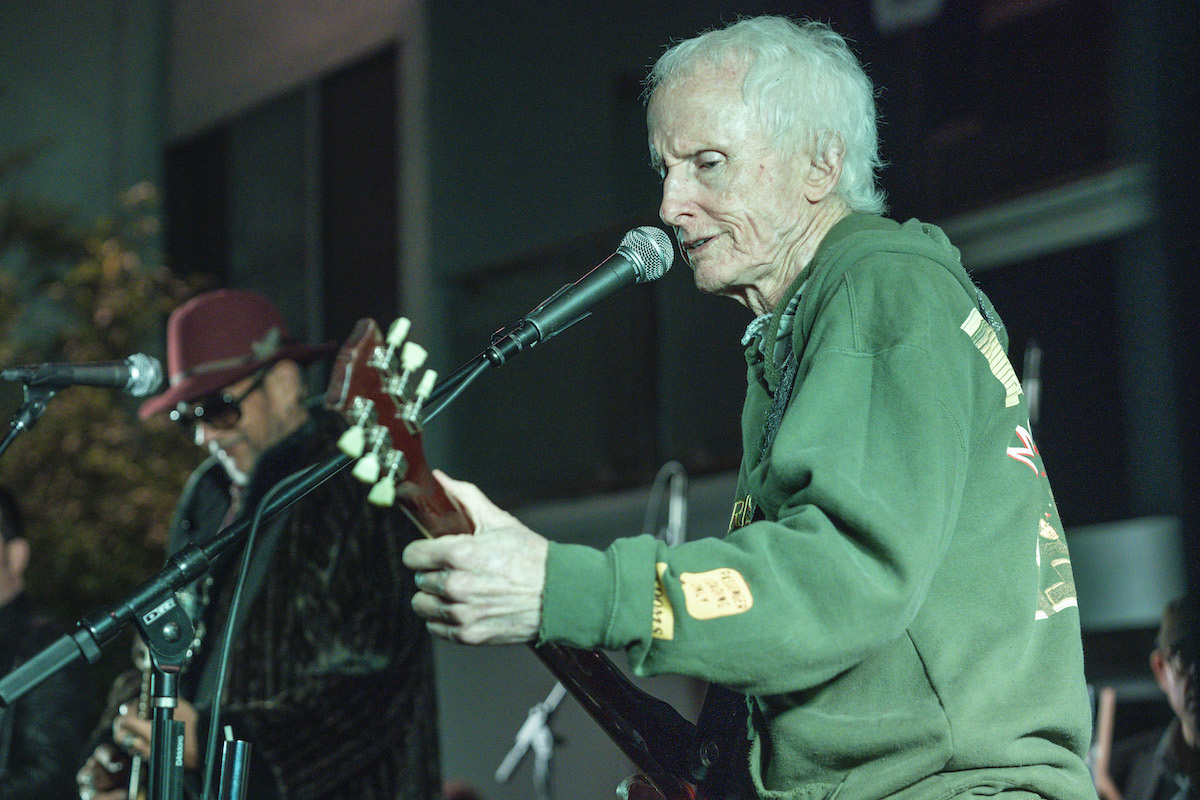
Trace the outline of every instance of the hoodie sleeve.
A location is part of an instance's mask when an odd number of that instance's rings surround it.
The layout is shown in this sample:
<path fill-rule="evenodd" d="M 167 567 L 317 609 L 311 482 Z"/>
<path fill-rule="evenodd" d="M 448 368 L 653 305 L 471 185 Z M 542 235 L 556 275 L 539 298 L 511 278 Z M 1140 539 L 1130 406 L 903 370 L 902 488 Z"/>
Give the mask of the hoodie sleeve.
<path fill-rule="evenodd" d="M 649 537 L 618 539 L 603 553 L 578 546 L 552 545 L 549 555 L 542 636 L 577 646 L 627 649 L 635 673 L 684 673 L 759 695 L 807 690 L 829 680 L 900 637 L 918 611 L 952 532 L 965 477 L 968 446 L 963 395 L 963 377 L 980 354 L 958 326 L 973 301 L 940 265 L 899 261 L 884 254 L 864 259 L 813 301 L 821 308 L 797 349 L 801 360 L 799 377 L 773 446 L 761 463 L 744 462 L 739 503 L 750 502 L 755 520 L 723 537 L 701 538 L 670 548 Z M 751 397 L 745 422 L 751 424 L 758 412 Z"/>

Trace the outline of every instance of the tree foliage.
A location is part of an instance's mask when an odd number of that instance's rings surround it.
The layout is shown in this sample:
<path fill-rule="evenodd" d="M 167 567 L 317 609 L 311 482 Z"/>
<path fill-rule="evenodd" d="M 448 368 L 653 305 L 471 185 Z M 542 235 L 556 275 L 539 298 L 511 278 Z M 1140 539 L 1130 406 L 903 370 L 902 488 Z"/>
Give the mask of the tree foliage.
<path fill-rule="evenodd" d="M 15 438 L 0 458 L 0 481 L 17 495 L 25 514 L 34 555 L 27 576 L 29 593 L 44 610 L 73 620 L 119 599 L 162 567 L 167 528 L 183 482 L 203 455 L 185 436 L 160 417 L 143 423 L 135 417 L 139 400 L 112 389 L 77 386 L 57 391 L 38 422 Z M 157 259 L 157 197 L 153 186 L 139 185 L 126 193 L 112 219 L 80 224 L 67 212 L 36 201 L 11 197 L 0 200 L 0 365 L 120 360 L 139 350 L 161 357 L 165 315 L 198 288 L 175 276 Z M 23 403 L 22 386 L 10 383 L 3 388 L 3 407 L 13 412 Z M 0 164 L 0 179 L 12 160 Z"/>

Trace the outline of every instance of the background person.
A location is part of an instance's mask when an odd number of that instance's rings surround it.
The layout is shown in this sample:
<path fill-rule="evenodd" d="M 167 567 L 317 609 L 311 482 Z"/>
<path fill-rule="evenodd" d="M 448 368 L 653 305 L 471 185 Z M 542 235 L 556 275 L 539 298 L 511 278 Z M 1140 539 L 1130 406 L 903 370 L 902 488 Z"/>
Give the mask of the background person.
<path fill-rule="evenodd" d="M 1168 725 L 1131 736 L 1111 746 L 1111 756 L 1107 752 L 1111 742 L 1098 743 L 1106 752 L 1105 760 L 1097 764 L 1096 787 L 1103 800 L 1181 800 L 1200 797 L 1200 782 L 1196 780 L 1200 765 L 1200 739 L 1197 734 L 1197 712 L 1195 678 L 1195 654 L 1186 617 L 1186 598 L 1177 598 L 1168 603 L 1163 612 L 1155 647 L 1148 656 L 1151 670 L 1173 713 L 1173 719 Z"/>
<path fill-rule="evenodd" d="M 74 772 L 83 752 L 90 720 L 88 672 L 78 660 L 49 676 L 6 709 L 0 710 L 0 800 L 35 799 L 58 800 L 75 796 Z M 23 516 L 15 499 L 9 491 L 0 486 L 0 675 L 5 675 L 58 640 L 66 629 L 37 614 L 25 592 L 24 574 L 31 557 L 30 542 L 25 536 Z"/>
<path fill-rule="evenodd" d="M 261 527 L 234 641 L 225 696 L 220 705 L 221 721 L 251 745 L 249 797 L 339 800 L 430 800 L 440 795 L 431 641 L 410 606 L 412 575 L 401 564 L 400 552 L 416 531 L 401 511 L 377 508 L 366 503 L 367 488 L 344 469 Z M 142 417 L 170 410 L 212 456 L 190 478 L 172 527 L 170 550 L 206 541 L 232 520 L 250 515 L 272 485 L 303 467 L 330 459 L 345 424 L 338 415 L 307 402 L 302 366 L 333 351 L 333 345 L 305 345 L 292 340 L 280 313 L 264 296 L 244 290 L 220 290 L 198 296 L 173 312 L 167 325 L 170 389 L 141 406 Z M 185 595 L 199 630 L 194 654 L 181 679 L 182 702 L 175 716 L 185 722 L 185 760 L 194 784 L 205 746 L 215 683 L 214 650 L 225 630 L 237 560 L 226 556 Z M 151 723 L 137 715 L 131 698 L 80 775 L 81 786 L 100 800 L 125 794 L 104 766 L 115 748 L 148 755 Z"/>

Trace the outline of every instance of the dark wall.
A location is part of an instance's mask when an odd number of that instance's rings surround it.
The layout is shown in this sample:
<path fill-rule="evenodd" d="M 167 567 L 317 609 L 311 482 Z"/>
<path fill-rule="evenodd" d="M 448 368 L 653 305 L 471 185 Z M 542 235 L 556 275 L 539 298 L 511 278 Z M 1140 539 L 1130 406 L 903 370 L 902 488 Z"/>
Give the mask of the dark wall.
<path fill-rule="evenodd" d="M 491 333 L 611 253 L 625 228 L 656 219 L 657 185 L 646 166 L 644 112 L 638 93 L 640 78 L 666 42 L 752 11 L 824 18 L 847 36 L 878 86 L 886 167 L 881 177 L 895 218 L 945 222 L 1153 157 L 1153 122 L 1133 102 L 1153 83 L 1140 71 L 1154 43 L 1124 0 L 1011 3 L 967 0 L 949 4 L 929 22 L 891 28 L 869 3 L 696 4 L 666 19 L 648 17 L 640 6 L 611 10 L 626 34 L 616 46 L 595 31 L 597 11 L 552 12 L 529 33 L 518 66 L 505 68 L 478 42 L 516 42 L 528 24 L 523 20 L 456 13 L 454 2 L 432 11 L 434 80 L 432 118 L 439 184 L 460 187 L 434 196 L 433 218 L 472 219 L 470 226 L 434 225 L 449 236 L 433 248 L 452 281 L 448 303 L 450 367 L 480 352 Z M 514 499 L 585 493 L 642 481 L 662 460 L 678 459 L 697 472 L 735 464 L 744 365 L 737 342 L 750 314 L 729 301 L 699 297 L 681 267 L 652 289 L 614 299 L 576 328 L 479 382 L 440 423 L 453 442 L 453 466 L 492 490 Z M 1147 434 L 1138 417 L 1164 406 L 1153 399 L 1127 404 L 1128 393 L 1146 392 L 1145 370 L 1163 369 L 1153 355 L 1163 322 L 1130 309 L 1153 304 L 1164 280 L 1157 238 L 1134 229 L 1103 240 L 1043 252 L 975 273 L 1009 325 L 1018 372 L 1028 342 L 1043 350 L 1040 440 L 1066 521 L 1074 526 L 1179 511 L 1173 460 L 1174 424 Z M 530 109 L 540 105 L 558 110 L 551 124 Z M 462 77 L 489 73 L 486 87 Z M 617 189 L 595 192 L 601 175 Z"/>
<path fill-rule="evenodd" d="M 167 261 L 181 275 L 203 275 L 210 285 L 255 288 L 269 295 L 283 309 L 296 336 L 307 339 L 344 340 L 359 317 L 372 317 L 386 324 L 397 315 L 400 302 L 397 236 L 399 167 L 397 129 L 396 49 L 391 46 L 251 109 L 229 121 L 169 146 L 166 155 L 165 202 Z"/>

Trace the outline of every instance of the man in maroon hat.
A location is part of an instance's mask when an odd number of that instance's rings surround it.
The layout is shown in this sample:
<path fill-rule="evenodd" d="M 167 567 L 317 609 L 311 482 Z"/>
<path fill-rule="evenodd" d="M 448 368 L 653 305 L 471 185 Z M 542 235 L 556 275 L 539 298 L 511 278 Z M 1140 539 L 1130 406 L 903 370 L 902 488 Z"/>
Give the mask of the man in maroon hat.
<path fill-rule="evenodd" d="M 401 512 L 375 508 L 364 501 L 367 489 L 344 470 L 260 527 L 237 618 L 225 690 L 218 710 L 221 724 L 252 745 L 248 796 L 256 798 L 320 797 L 329 800 L 429 800 L 439 795 L 439 773 L 430 639 L 410 607 L 412 576 L 401 564 L 400 552 L 416 531 Z M 262 295 L 244 290 L 218 290 L 194 298 L 170 315 L 167 334 L 170 389 L 141 406 L 142 418 L 168 410 L 212 455 L 190 478 L 172 527 L 171 550 L 208 540 L 229 522 L 253 512 L 268 490 L 287 475 L 332 456 L 345 425 L 338 415 L 307 403 L 302 367 L 333 350 L 334 346 L 295 343 L 279 311 Z M 229 553 L 182 596 L 196 623 L 197 635 L 181 683 L 181 702 L 175 716 L 185 722 L 185 760 L 191 783 L 199 784 L 218 673 L 214 652 L 225 633 L 239 558 Z M 112 769 L 120 752 L 148 757 L 151 724 L 136 713 L 137 703 L 127 698 L 80 775 L 81 795 L 99 800 L 124 797 L 127 779 Z"/>

